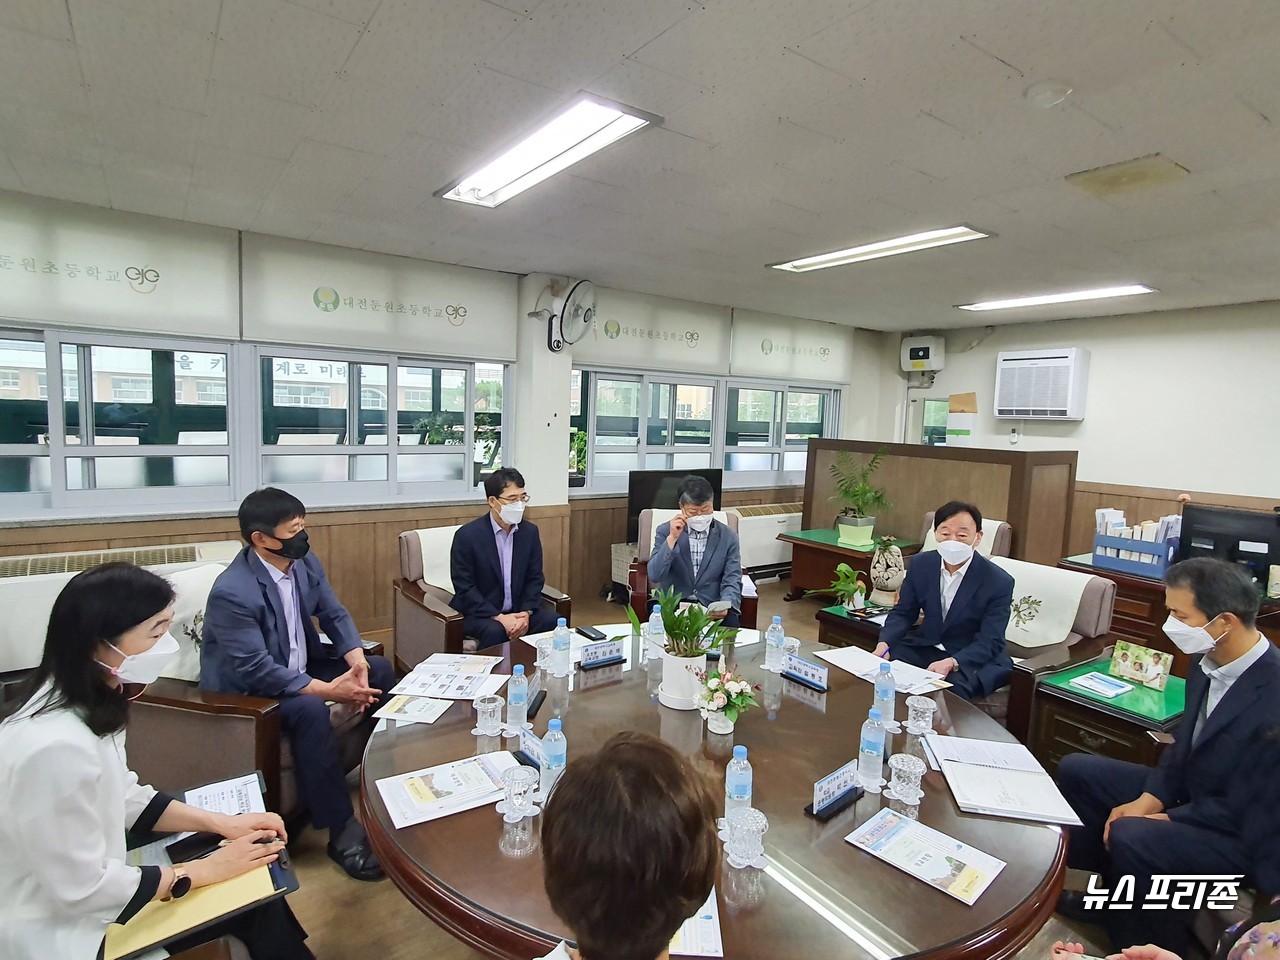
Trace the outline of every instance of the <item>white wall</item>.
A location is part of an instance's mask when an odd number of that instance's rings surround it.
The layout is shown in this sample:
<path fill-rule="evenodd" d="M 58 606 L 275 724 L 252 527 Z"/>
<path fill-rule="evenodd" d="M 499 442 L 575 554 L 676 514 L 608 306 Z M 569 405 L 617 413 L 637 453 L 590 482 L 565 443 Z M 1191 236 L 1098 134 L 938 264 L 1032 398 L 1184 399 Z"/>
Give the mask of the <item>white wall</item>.
<path fill-rule="evenodd" d="M 514 415 L 514 447 L 505 459 L 507 464 L 521 471 L 535 505 L 567 504 L 568 480 L 570 387 L 572 363 L 570 350 L 552 354 L 547 345 L 547 321 L 530 319 L 525 314 L 534 310 L 540 294 L 553 278 L 545 275 L 533 274 L 520 278 L 518 286 L 517 360 L 511 369 L 512 398 L 504 407 Z"/>
<path fill-rule="evenodd" d="M 1010 428 L 1017 427 L 1021 435 L 1016 449 L 1078 449 L 1078 480 L 1280 498 L 1280 302 L 999 327 L 971 352 L 955 353 L 981 334 L 980 330 L 949 331 L 945 366 L 929 391 L 912 391 L 912 397 L 938 397 L 972 391 L 979 395 L 975 446 L 1009 448 Z M 996 356 L 1001 350 L 1071 346 L 1088 348 L 1091 354 L 1086 419 L 1077 423 L 997 420 L 992 412 Z M 881 368 L 885 381 L 901 391 L 895 348 L 892 363 Z M 913 419 L 911 441 L 919 440 L 919 412 Z"/>

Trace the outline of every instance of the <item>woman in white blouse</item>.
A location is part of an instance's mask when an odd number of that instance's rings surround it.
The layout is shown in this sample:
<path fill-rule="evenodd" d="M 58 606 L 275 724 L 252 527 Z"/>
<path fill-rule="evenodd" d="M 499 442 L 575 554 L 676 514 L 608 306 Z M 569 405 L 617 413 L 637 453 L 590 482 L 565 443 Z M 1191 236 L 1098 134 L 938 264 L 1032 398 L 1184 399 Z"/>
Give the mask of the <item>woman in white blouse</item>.
<path fill-rule="evenodd" d="M 110 922 L 125 922 L 150 901 L 178 898 L 189 890 L 232 878 L 276 859 L 286 839 L 284 824 L 276 814 L 229 816 L 196 809 L 140 784 L 125 763 L 124 734 L 129 696 L 156 679 L 179 648 L 168 630 L 173 614 L 174 590 L 165 579 L 133 565 L 113 562 L 85 571 L 69 581 L 53 605 L 41 664 L 26 691 L 0 724 L 0 956 L 9 960 L 94 960 Z M 311 958 L 303 932 L 281 897 L 204 933 L 200 941 L 230 932 L 245 940 L 254 958 Z M 209 831 L 230 841 L 211 856 L 175 867 L 132 867 L 125 863 L 127 831 Z"/>

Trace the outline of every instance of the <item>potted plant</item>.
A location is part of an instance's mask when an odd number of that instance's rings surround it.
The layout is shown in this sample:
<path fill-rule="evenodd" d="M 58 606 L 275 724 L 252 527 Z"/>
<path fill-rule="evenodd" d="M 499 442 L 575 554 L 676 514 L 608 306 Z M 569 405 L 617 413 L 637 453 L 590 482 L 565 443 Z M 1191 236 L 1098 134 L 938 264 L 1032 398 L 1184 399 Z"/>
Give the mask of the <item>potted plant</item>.
<path fill-rule="evenodd" d="M 746 709 L 758 705 L 753 695 L 756 688 L 736 674 L 712 669 L 699 676 L 701 687 L 697 699 L 697 704 L 710 732 L 714 734 L 730 734 L 738 718 Z"/>
<path fill-rule="evenodd" d="M 891 506 L 886 491 L 871 484 L 871 478 L 882 462 L 883 450 L 879 450 L 864 464 L 860 465 L 849 451 L 842 451 L 828 469 L 836 484 L 836 494 L 828 499 L 844 504 L 835 521 L 841 544 L 857 548 L 871 547 L 874 526 L 878 512 Z"/>
<path fill-rule="evenodd" d="M 870 565 L 870 576 L 873 589 L 870 599 L 871 603 L 881 606 L 895 606 L 898 599 L 898 594 L 906 575 L 904 559 L 894 537 L 875 537 L 874 542 L 874 552 Z"/>
<path fill-rule="evenodd" d="M 806 591 L 805 595 L 821 595 L 834 596 L 841 605 L 850 610 L 862 609 L 865 605 L 867 585 L 860 580 L 864 575 L 862 571 L 853 569 L 848 563 L 842 562 L 835 569 L 836 575 L 829 588 Z"/>
<path fill-rule="evenodd" d="M 677 710 L 691 710 L 697 707 L 696 700 L 701 683 L 698 675 L 706 672 L 706 652 L 719 647 L 737 634 L 737 628 L 727 628 L 698 604 L 691 604 L 681 609 L 682 595 L 672 589 L 654 590 L 651 598 L 658 603 L 665 633 L 662 680 L 658 691 L 660 703 Z M 634 630 L 641 634 L 641 624 L 634 610 L 629 605 L 627 611 Z"/>
<path fill-rule="evenodd" d="M 587 430 L 571 429 L 570 440 L 569 473 L 569 487 L 583 487 L 586 481 L 587 451 Z"/>

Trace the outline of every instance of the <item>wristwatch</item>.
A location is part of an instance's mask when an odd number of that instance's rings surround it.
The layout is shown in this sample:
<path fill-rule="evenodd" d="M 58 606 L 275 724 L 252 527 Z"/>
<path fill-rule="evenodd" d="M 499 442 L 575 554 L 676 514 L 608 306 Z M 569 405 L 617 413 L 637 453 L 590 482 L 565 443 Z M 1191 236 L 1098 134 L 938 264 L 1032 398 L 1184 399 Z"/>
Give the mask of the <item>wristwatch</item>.
<path fill-rule="evenodd" d="M 176 867 L 173 872 L 174 876 L 167 895 L 160 899 L 163 903 L 184 897 L 192 889 L 192 880 L 183 867 Z"/>

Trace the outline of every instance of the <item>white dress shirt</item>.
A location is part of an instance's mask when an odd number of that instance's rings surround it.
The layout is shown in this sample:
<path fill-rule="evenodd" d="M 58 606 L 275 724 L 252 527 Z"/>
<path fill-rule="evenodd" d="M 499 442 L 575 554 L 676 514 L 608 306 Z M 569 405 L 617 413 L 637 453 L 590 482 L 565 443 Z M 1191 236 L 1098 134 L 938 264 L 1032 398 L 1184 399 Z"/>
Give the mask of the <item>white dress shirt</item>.
<path fill-rule="evenodd" d="M 282 572 L 272 564 L 268 563 L 255 553 L 258 560 L 266 569 L 275 583 L 285 614 L 286 625 L 289 639 L 289 656 L 287 665 L 289 669 L 302 673 L 306 673 L 308 656 L 301 618 L 297 584 L 294 573 L 295 565 L 290 563 L 289 573 Z"/>
<path fill-rule="evenodd" d="M 1264 656 L 1271 644 L 1267 638 L 1259 634 L 1258 640 L 1249 650 L 1229 664 L 1218 666 L 1210 660 L 1211 653 L 1201 659 L 1200 667 L 1209 679 L 1209 686 L 1204 704 L 1193 731 L 1193 740 L 1199 733 L 1204 722 L 1220 702 L 1235 681 L 1250 667 Z"/>
<path fill-rule="evenodd" d="M 943 619 L 945 620 L 965 575 L 972 564 L 972 558 L 969 559 L 953 573 L 949 572 L 944 561 L 940 563 L 940 596 Z M 945 646 L 941 644 L 935 644 L 936 649 L 945 651 Z"/>
<path fill-rule="evenodd" d="M 33 714 L 49 693 L 46 687 L 17 715 L 0 723 L 0 956 L 8 960 L 93 960 L 106 930 L 140 889 L 141 869 L 127 865 L 125 833 L 157 795 L 152 787 L 141 785 L 125 763 L 125 732 L 98 738 L 72 709 L 56 708 Z"/>

